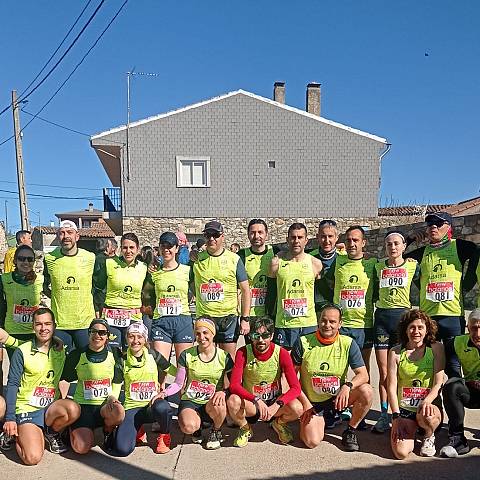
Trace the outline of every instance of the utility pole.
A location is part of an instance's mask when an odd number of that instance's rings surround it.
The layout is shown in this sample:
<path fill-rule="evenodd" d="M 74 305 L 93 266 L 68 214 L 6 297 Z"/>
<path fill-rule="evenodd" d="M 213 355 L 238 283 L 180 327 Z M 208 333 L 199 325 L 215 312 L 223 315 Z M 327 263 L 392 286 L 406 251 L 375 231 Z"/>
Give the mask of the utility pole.
<path fill-rule="evenodd" d="M 8 206 L 8 202 L 9 201 L 5 200 L 5 230 L 6 238 L 8 238 Z"/>
<path fill-rule="evenodd" d="M 12 106 L 14 126 L 14 133 L 16 154 L 17 174 L 19 198 L 20 210 L 21 228 L 24 230 L 29 230 L 29 222 L 26 195 L 24 171 L 22 143 L 19 112 L 17 98 L 17 93 L 14 89 L 12 92 Z"/>

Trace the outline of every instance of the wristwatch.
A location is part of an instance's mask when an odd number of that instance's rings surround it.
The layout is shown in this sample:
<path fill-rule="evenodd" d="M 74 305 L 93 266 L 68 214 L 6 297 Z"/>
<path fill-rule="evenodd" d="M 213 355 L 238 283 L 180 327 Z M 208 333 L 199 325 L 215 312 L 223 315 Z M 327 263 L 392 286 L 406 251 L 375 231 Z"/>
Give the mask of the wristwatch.
<path fill-rule="evenodd" d="M 351 391 L 353 387 L 353 383 L 349 381 L 348 381 L 343 384 L 347 386 L 348 386 Z"/>
<path fill-rule="evenodd" d="M 240 316 L 240 321 L 250 322 L 248 321 L 250 321 L 250 317 L 246 316 Z"/>
<path fill-rule="evenodd" d="M 277 404 L 281 407 L 285 406 L 284 405 L 284 401 L 283 401 L 279 399 L 279 400 L 276 401 L 276 405 Z"/>

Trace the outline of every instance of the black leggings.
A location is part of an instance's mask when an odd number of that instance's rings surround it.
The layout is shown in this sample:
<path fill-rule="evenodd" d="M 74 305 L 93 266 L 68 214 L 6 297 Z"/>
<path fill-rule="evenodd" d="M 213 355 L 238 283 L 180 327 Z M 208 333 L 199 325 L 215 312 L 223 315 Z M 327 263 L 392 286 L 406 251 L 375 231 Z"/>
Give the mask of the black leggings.
<path fill-rule="evenodd" d="M 126 410 L 124 420 L 117 430 L 115 436 L 115 441 L 113 451 L 108 453 L 114 456 L 125 457 L 132 453 L 135 448 L 136 442 L 136 436 L 138 431 L 143 424 L 149 424 L 155 421 L 159 423 L 161 433 L 169 433 L 172 417 L 172 410 L 167 400 L 157 399 L 150 408 L 149 404 L 148 406 Z"/>
<path fill-rule="evenodd" d="M 443 388 L 443 397 L 445 409 L 449 419 L 449 435 L 464 435 L 464 424 L 465 408 L 478 409 L 480 408 L 480 391 L 466 385 L 463 379 L 456 377 L 449 379 Z"/>

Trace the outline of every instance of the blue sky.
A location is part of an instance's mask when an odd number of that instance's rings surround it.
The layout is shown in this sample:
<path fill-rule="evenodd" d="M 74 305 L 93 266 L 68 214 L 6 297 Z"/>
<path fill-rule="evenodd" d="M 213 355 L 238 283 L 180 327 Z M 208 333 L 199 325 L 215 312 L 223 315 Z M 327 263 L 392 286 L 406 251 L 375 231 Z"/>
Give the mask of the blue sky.
<path fill-rule="evenodd" d="M 88 58 L 40 116 L 85 133 L 93 134 L 126 123 L 126 75 L 129 69 L 160 74 L 155 78 L 134 78 L 132 85 L 132 121 L 241 88 L 271 99 L 274 80 L 286 81 L 286 103 L 303 109 L 305 105 L 305 85 L 312 80 L 322 83 L 322 113 L 324 117 L 387 138 L 393 145 L 382 166 L 381 204 L 440 203 L 456 202 L 479 194 L 478 114 L 479 110 L 480 2 L 474 1 L 295 1 L 185 1 L 131 0 Z M 0 80 L 0 110 L 10 102 L 11 89 L 21 91 L 40 70 L 87 1 L 22 0 L 0 3 L 2 62 Z M 75 197 L 94 197 L 95 207 L 101 208 L 100 189 L 110 184 L 86 137 L 74 134 L 36 120 L 24 131 L 25 174 L 29 193 Z M 107 0 L 85 33 L 51 77 L 29 99 L 25 109 L 34 114 L 70 72 L 124 1 Z M 31 224 L 48 224 L 56 212 L 86 208 L 89 200 L 43 200 L 29 197 Z M 0 189 L 14 191 L 16 176 L 13 140 L 0 147 Z M 9 225 L 14 229 L 19 228 L 18 203 L 12 194 L 0 192 L 0 218 L 4 218 L 4 199 L 8 198 Z M 0 117 L 0 142 L 12 134 L 12 119 L 10 111 Z M 100 0 L 93 0 L 87 11 L 91 13 Z M 35 186 L 30 184 L 57 185 L 61 188 Z M 22 112 L 22 125 L 31 118 Z"/>

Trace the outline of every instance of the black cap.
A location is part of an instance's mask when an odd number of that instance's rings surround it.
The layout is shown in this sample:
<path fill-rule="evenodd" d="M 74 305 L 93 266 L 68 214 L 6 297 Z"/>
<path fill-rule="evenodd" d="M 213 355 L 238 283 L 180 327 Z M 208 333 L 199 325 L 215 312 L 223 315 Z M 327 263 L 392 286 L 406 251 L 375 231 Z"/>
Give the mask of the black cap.
<path fill-rule="evenodd" d="M 164 232 L 160 237 L 159 242 L 160 246 L 162 244 L 168 244 L 174 246 L 178 246 L 178 239 L 174 232 Z"/>
<path fill-rule="evenodd" d="M 453 218 L 449 213 L 445 212 L 435 212 L 437 213 L 432 213 L 427 215 L 425 219 L 426 222 L 434 221 L 435 219 L 439 219 L 452 225 L 453 219 Z"/>
<path fill-rule="evenodd" d="M 211 230 L 221 233 L 225 232 L 224 231 L 222 224 L 219 222 L 214 220 L 214 221 L 207 222 L 205 225 L 204 232 L 209 231 L 213 231 Z"/>
<path fill-rule="evenodd" d="M 102 325 L 109 331 L 109 326 L 106 320 L 105 320 L 101 318 L 97 318 L 92 320 L 89 326 L 89 330 L 90 329 L 95 325 L 99 324 Z"/>

